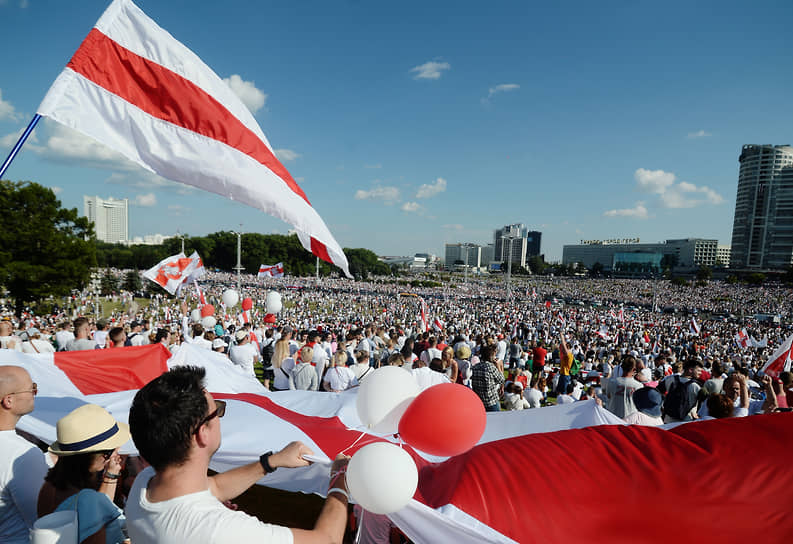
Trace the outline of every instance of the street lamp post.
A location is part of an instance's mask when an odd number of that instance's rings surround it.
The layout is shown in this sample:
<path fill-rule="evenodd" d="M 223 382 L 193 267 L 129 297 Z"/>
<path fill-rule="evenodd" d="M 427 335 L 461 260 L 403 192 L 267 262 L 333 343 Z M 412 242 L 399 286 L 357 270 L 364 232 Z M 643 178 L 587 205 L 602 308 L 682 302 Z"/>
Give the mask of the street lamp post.
<path fill-rule="evenodd" d="M 242 228 L 242 224 L 240 224 L 240 231 L 232 231 L 232 234 L 235 234 L 237 237 L 237 263 L 234 268 L 237 272 L 237 289 L 238 293 L 241 293 L 241 272 L 242 268 L 241 261 L 241 244 Z"/>
<path fill-rule="evenodd" d="M 182 235 L 178 230 L 176 235 L 181 241 L 181 252 L 183 255 L 185 250 L 184 245 L 184 235 Z"/>
<path fill-rule="evenodd" d="M 505 239 L 509 241 L 508 259 L 507 266 L 507 273 L 506 277 L 507 289 L 507 301 L 511 300 L 511 274 L 512 252 L 512 242 L 515 238 L 512 236 L 501 236 L 502 240 L 502 258 L 503 256 L 503 240 Z"/>

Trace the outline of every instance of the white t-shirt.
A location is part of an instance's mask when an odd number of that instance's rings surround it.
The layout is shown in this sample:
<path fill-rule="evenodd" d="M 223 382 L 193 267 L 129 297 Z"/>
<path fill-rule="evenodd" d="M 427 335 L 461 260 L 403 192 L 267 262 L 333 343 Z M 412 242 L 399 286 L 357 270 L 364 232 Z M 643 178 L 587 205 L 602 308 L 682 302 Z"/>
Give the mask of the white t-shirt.
<path fill-rule="evenodd" d="M 0 431 L 0 542 L 6 544 L 29 543 L 29 531 L 37 517 L 37 504 L 38 494 L 48 469 L 44 454 L 32 444 L 16 434 L 14 430 Z"/>
<path fill-rule="evenodd" d="M 358 382 L 356 377 L 352 370 L 346 367 L 336 366 L 328 370 L 324 377 L 324 381 L 328 383 L 331 391 L 340 391 L 348 389 L 350 387 L 358 385 Z"/>
<path fill-rule="evenodd" d="M 242 345 L 236 345 L 232 346 L 229 352 L 229 357 L 234 364 L 242 368 L 246 374 L 255 377 L 254 362 L 259 359 L 259 355 L 255 345 L 254 345 L 249 342 Z"/>
<path fill-rule="evenodd" d="M 414 368 L 411 373 L 422 391 L 435 385 L 446 383 L 450 383 L 449 379 L 445 374 L 432 370 L 428 367 L 423 367 L 419 368 Z"/>
<path fill-rule="evenodd" d="M 155 474 L 153 467 L 149 467 L 138 475 L 130 492 L 126 506 L 127 528 L 132 542 L 151 544 L 221 544 L 225 543 L 234 544 L 261 542 L 271 544 L 293 544 L 293 534 L 289 528 L 264 523 L 243 512 L 230 510 L 225 506 L 207 490 L 178 497 L 173 499 L 152 503 L 147 500 L 147 484 Z"/>
<path fill-rule="evenodd" d="M 540 408 L 543 397 L 542 392 L 536 389 L 532 388 L 527 391 L 524 395 L 529 404 L 529 408 Z"/>

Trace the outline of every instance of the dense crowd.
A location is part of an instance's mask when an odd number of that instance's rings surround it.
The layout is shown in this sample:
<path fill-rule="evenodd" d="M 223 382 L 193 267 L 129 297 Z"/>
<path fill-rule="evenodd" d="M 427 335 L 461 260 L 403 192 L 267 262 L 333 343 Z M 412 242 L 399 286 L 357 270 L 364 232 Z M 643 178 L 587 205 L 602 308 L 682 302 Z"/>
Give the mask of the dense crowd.
<path fill-rule="evenodd" d="M 146 304 L 127 292 L 102 297 L 89 291 L 76 294 L 49 315 L 6 316 L 0 323 L 0 348 L 28 353 L 114 348 L 160 343 L 173 353 L 186 343 L 223 354 L 236 369 L 258 379 L 275 394 L 288 390 L 338 392 L 361 385 L 379 366 L 396 365 L 411 373 L 422 390 L 440 383 L 456 383 L 474 390 L 486 411 L 519 410 L 592 400 L 629 424 L 658 425 L 702 419 L 745 416 L 790 409 L 793 396 L 791 372 L 770 376 L 761 371 L 769 358 L 791 335 L 791 288 L 781 286 L 750 287 L 714 282 L 695 287 L 677 287 L 666 281 L 547 278 L 517 281 L 507 289 L 502 280 L 456 278 L 442 288 L 409 288 L 390 282 L 290 278 L 265 281 L 243 276 L 240 296 L 252 298 L 253 308 L 247 312 L 223 306 L 223 292 L 236 285 L 236 275 L 209 272 L 201 283 L 201 295 L 188 286 L 181 299 L 154 294 Z M 196 537 L 182 528 L 184 514 L 159 512 L 148 502 L 184 496 L 180 491 L 210 489 L 213 496 L 187 503 L 220 527 L 235 517 L 221 503 L 279 466 L 304 466 L 305 445 L 293 444 L 225 478 L 206 479 L 206 469 L 218 431 L 211 422 L 223 414 L 225 405 L 204 391 L 200 369 L 169 372 L 139 392 L 130 415 L 132 437 L 151 467 L 139 466 L 148 479 L 127 490 L 127 497 L 137 497 L 131 508 L 133 541 L 188 541 Z M 39 516 L 80 503 L 95 512 L 98 541 L 119 542 L 126 538 L 115 489 L 122 462 L 117 449 L 130 435 L 99 407 L 84 408 L 58 428 L 58 441 L 49 449 L 58 459 L 52 468 L 28 466 L 27 473 L 48 472 L 42 488 L 14 495 L 7 471 L 0 475 L 0 540 L 11 542 L 30 527 L 35 516 L 23 511 L 32 500 Z M 32 409 L 36 387 L 19 367 L 0 367 L 0 436 L 4 466 L 29 451 L 12 432 L 17 420 Z M 328 502 L 315 531 L 337 538 L 346 502 L 345 459 L 336 461 Z M 192 432 L 178 444 L 164 441 L 158 422 L 172 418 Z M 392 528 L 387 519 L 374 518 L 363 541 L 384 542 Z M 273 541 L 301 541 L 301 532 L 284 533 L 281 528 L 266 526 Z M 268 314 L 267 292 L 279 291 L 284 304 L 277 314 Z M 193 413 L 171 407 L 166 398 L 191 391 L 183 400 Z M 195 316 L 201 296 L 215 308 L 213 315 Z M 97 442 L 80 435 L 76 428 L 92 429 L 103 438 Z M 167 539 L 158 540 L 158 534 L 172 530 L 171 522 L 180 528 Z M 176 482 L 189 473 L 193 488 Z M 242 527 L 233 538 L 247 540 Z M 170 447 L 172 455 L 157 453 Z"/>

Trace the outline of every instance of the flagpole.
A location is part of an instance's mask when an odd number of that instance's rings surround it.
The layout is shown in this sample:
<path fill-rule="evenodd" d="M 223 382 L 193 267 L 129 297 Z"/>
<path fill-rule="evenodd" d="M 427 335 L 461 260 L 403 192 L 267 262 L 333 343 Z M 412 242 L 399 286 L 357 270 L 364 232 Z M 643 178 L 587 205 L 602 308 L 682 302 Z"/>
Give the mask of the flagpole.
<path fill-rule="evenodd" d="M 33 118 L 17 142 L 0 168 L 0 180 L 4 174 L 33 130 L 42 116 L 36 113 Z"/>

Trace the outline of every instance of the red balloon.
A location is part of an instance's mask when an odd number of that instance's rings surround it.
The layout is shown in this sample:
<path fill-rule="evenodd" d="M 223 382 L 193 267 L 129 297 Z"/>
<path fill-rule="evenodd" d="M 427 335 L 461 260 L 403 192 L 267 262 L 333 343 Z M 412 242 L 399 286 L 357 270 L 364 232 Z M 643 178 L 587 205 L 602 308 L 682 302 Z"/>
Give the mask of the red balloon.
<path fill-rule="evenodd" d="M 241 306 L 243 310 L 247 311 L 251 309 L 253 305 L 253 301 L 252 298 L 248 297 L 242 300 Z"/>
<path fill-rule="evenodd" d="M 450 383 L 433 386 L 425 390 L 412 401 L 400 420 L 398 429 L 401 438 L 411 446 L 426 453 L 439 456 L 453 456 L 466 452 L 476 444 L 483 434 L 486 426 L 486 415 L 482 401 L 472 390 L 462 385 Z M 451 406 L 455 416 L 439 418 L 441 414 L 448 414 Z"/>
<path fill-rule="evenodd" d="M 274 314 L 266 314 L 263 319 L 263 323 L 273 324 L 276 322 L 276 318 Z"/>
<path fill-rule="evenodd" d="M 213 316 L 215 313 L 215 308 L 212 304 L 207 304 L 201 307 L 201 316 L 204 317 Z"/>

